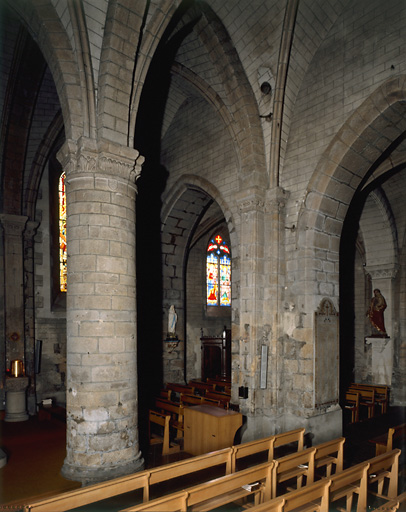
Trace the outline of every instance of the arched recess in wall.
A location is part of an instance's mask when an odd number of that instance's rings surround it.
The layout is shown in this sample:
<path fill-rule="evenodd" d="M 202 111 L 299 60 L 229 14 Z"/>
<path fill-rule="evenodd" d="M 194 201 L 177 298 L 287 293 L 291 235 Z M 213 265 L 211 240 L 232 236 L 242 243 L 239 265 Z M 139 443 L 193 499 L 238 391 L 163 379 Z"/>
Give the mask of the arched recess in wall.
<path fill-rule="evenodd" d="M 353 114 L 334 138 L 321 159 L 310 182 L 298 224 L 298 248 L 314 256 L 303 259 L 303 274 L 306 280 L 307 300 L 315 300 L 314 304 L 308 304 L 309 309 L 314 308 L 324 295 L 330 296 L 340 308 L 340 377 L 341 397 L 349 381 L 354 379 L 355 348 L 354 311 L 354 267 L 358 228 L 367 195 L 378 186 L 398 182 L 384 191 L 390 196 L 388 201 L 394 211 L 398 231 L 404 231 L 404 207 L 395 192 L 398 187 L 405 190 L 405 173 L 399 171 L 404 159 L 406 124 L 406 105 L 402 100 L 406 95 L 402 79 L 396 78 L 389 81 L 375 91 Z M 305 276 L 313 276 L 312 269 L 319 260 L 323 263 L 324 276 L 316 281 Z M 390 221 L 387 226 L 392 230 Z"/>
<path fill-rule="evenodd" d="M 162 224 L 163 256 L 163 305 L 164 313 L 173 302 L 178 312 L 178 328 L 179 338 L 185 341 L 184 347 L 180 347 L 178 360 L 171 367 L 171 363 L 165 365 L 164 376 L 166 380 L 188 381 L 193 378 L 200 378 L 202 365 L 200 336 L 220 336 L 225 328 L 231 330 L 231 321 L 232 307 L 208 307 L 206 301 L 206 251 L 209 240 L 216 234 L 220 235 L 231 249 L 235 243 L 235 234 L 228 208 L 215 188 L 204 180 L 190 176 L 185 176 L 182 185 L 178 184 L 166 203 L 167 207 L 163 212 Z M 168 358 L 168 354 L 163 353 L 164 360 Z M 235 280 L 239 272 L 235 270 Z"/>

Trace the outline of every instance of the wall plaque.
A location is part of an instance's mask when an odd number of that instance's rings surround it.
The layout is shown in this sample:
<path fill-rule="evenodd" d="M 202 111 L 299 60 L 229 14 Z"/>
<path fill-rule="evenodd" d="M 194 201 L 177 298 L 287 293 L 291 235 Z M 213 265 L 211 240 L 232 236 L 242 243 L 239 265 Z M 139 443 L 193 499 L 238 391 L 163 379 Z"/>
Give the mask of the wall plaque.
<path fill-rule="evenodd" d="M 330 299 L 324 297 L 315 313 L 315 406 L 318 407 L 332 405 L 338 403 L 339 397 L 339 315 Z"/>

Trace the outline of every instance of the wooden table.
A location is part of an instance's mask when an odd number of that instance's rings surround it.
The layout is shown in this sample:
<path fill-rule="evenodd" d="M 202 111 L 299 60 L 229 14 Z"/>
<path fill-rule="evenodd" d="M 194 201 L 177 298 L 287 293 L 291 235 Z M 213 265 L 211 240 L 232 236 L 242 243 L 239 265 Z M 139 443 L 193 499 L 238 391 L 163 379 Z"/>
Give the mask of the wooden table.
<path fill-rule="evenodd" d="M 242 425 L 242 414 L 232 410 L 228 410 L 218 407 L 204 404 L 190 407 L 185 407 L 184 412 L 184 451 L 193 455 L 198 455 L 228 447 L 231 447 L 234 443 L 234 438 L 237 431 Z"/>

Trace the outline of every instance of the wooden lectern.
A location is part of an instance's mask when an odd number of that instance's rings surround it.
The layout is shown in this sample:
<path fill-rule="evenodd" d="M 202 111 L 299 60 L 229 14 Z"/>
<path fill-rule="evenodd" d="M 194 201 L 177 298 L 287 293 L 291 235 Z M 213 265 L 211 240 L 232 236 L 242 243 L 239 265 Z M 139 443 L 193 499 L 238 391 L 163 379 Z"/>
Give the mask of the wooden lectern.
<path fill-rule="evenodd" d="M 184 451 L 193 455 L 199 455 L 224 448 L 233 446 L 236 432 L 242 425 L 242 414 L 232 410 L 228 410 L 218 407 L 204 404 L 185 408 L 184 411 Z"/>

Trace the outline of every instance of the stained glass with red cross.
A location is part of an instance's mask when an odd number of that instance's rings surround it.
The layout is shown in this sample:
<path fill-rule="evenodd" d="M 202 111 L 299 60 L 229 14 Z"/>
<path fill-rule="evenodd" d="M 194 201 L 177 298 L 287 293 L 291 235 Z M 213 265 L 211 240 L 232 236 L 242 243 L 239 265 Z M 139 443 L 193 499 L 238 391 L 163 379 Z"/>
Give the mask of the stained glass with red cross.
<path fill-rule="evenodd" d="M 207 248 L 206 271 L 206 277 L 207 289 L 206 298 L 208 306 L 231 306 L 231 258 L 230 251 L 220 235 L 216 235 L 209 243 Z"/>

